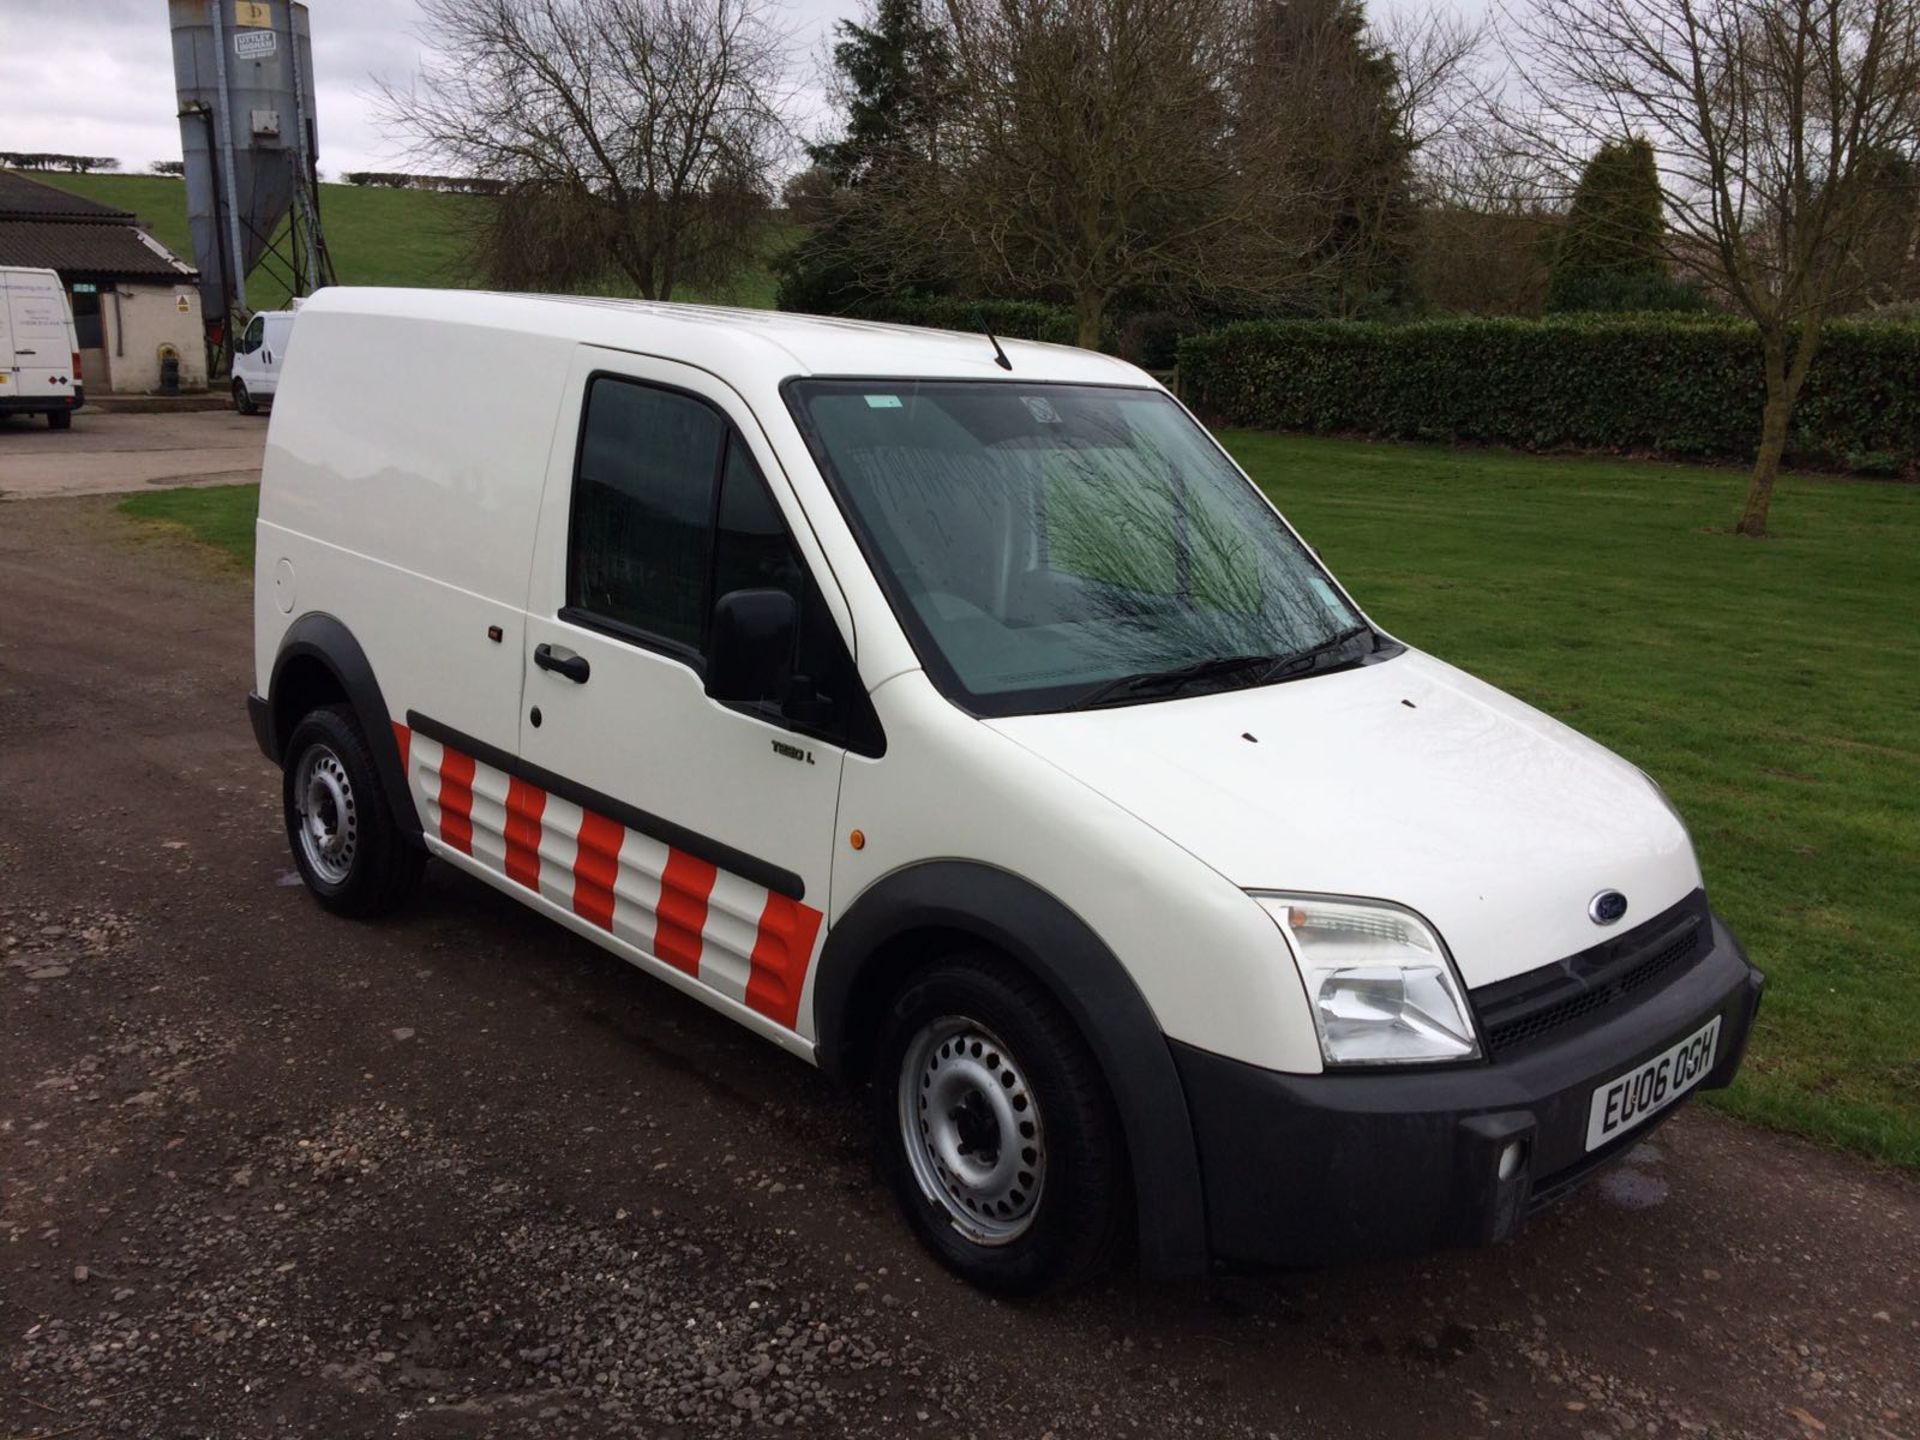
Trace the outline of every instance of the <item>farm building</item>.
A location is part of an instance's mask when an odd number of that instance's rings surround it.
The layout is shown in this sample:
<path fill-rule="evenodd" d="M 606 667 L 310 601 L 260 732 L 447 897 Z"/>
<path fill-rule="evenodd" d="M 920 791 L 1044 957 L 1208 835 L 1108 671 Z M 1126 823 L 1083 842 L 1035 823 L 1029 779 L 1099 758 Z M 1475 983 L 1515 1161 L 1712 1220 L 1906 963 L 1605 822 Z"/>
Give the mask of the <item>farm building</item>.
<path fill-rule="evenodd" d="M 147 393 L 160 389 L 162 356 L 169 349 L 178 356 L 181 387 L 200 390 L 207 384 L 206 353 L 196 271 L 145 232 L 134 215 L 38 182 L 16 171 L 0 171 L 0 264 L 56 270 L 69 292 L 81 350 L 81 370 L 89 393 Z"/>

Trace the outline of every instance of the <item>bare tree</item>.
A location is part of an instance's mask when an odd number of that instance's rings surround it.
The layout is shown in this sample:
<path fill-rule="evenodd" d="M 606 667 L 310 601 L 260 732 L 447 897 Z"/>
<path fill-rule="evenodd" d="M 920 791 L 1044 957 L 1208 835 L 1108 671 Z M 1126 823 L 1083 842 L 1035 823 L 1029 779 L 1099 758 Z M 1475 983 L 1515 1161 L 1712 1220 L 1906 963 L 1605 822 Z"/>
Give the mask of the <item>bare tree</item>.
<path fill-rule="evenodd" d="M 1759 329 L 1766 389 L 1757 454 L 1737 533 L 1763 537 L 1796 402 L 1821 342 L 1823 325 L 1851 281 L 1851 261 L 1863 239 L 1885 224 L 1887 157 L 1910 162 L 1920 147 L 1920 8 L 1911 0 L 1532 0 L 1531 8 L 1510 11 L 1503 29 L 1528 101 L 1506 117 L 1524 143 L 1568 172 L 1604 140 L 1644 134 L 1659 153 L 1677 268 L 1698 272 Z"/>
<path fill-rule="evenodd" d="M 620 276 L 644 297 L 670 300 L 678 284 L 725 278 L 756 254 L 789 133 L 784 114 L 787 39 L 768 0 L 421 0 L 421 33 L 436 55 L 409 87 L 380 84 L 385 117 L 414 139 L 416 152 L 453 170 L 503 184 L 501 198 L 485 211 L 477 249 L 492 284 L 568 290 Z"/>
<path fill-rule="evenodd" d="M 1464 19 L 1445 7 L 1424 10 L 1395 9 L 1373 28 L 1378 45 L 1394 58 L 1394 108 L 1403 130 L 1416 153 L 1442 145 L 1477 123 L 1485 108 L 1477 68 L 1489 45 L 1485 24 Z"/>
<path fill-rule="evenodd" d="M 948 84 L 960 103 L 942 118 L 939 163 L 895 167 L 867 182 L 865 209 L 887 233 L 887 259 L 902 270 L 962 275 L 988 291 L 1067 294 L 1076 308 L 1079 343 L 1097 346 L 1109 306 L 1131 288 L 1190 294 L 1280 295 L 1297 286 L 1324 219 L 1301 200 L 1299 179 L 1281 163 L 1288 155 L 1285 115 L 1235 103 L 1250 74 L 1245 0 L 946 0 Z"/>

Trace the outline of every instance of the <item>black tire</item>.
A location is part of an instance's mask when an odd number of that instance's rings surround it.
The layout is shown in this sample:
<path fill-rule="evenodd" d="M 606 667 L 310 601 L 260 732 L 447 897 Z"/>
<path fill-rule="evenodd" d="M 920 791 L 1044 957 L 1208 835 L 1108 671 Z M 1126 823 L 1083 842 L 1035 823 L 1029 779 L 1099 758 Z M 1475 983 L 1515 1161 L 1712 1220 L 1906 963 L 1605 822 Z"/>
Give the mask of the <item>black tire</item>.
<path fill-rule="evenodd" d="M 71 428 L 73 416 L 71 411 L 62 410 L 47 412 L 47 417 L 50 428 L 56 430 L 67 430 Z"/>
<path fill-rule="evenodd" d="M 252 397 L 243 381 L 236 379 L 232 383 L 233 402 L 237 411 L 244 415 L 253 415 L 258 413 L 259 407 Z"/>
<path fill-rule="evenodd" d="M 310 892 L 329 910 L 354 918 L 371 918 L 391 911 L 406 899 L 421 879 L 427 855 L 401 835 L 378 777 L 371 750 L 353 713 L 343 705 L 316 709 L 305 716 L 294 729 L 286 747 L 283 777 L 283 817 L 295 865 Z M 317 817 L 326 840 L 308 828 L 309 817 Z"/>
<path fill-rule="evenodd" d="M 1029 1295 L 1087 1280 L 1111 1265 L 1133 1211 L 1125 1153 L 1117 1116 L 1099 1067 L 1076 1029 L 1041 985 L 1002 955 L 985 950 L 952 958 L 915 976 L 894 998 L 882 1020 L 870 1095 L 883 1166 L 900 1205 L 921 1240 L 948 1269 L 985 1290 L 1006 1295 Z M 961 1174 L 942 1168 L 940 1139 L 930 1128 L 928 1095 L 945 1095 L 934 1115 L 944 1109 L 949 1134 L 980 1174 L 998 1173 L 1002 1145 L 1013 1140 L 1003 1121 L 1014 1117 L 1023 1142 L 1037 1138 L 1040 1149 L 1004 1152 L 1015 1169 L 1004 1191 L 966 1184 Z M 1000 1104 L 988 1095 L 1031 1103 L 1002 1114 L 987 1140 L 987 1122 L 975 1113 L 973 1141 L 964 1135 L 966 1107 L 976 1103 L 985 1111 Z M 998 1078 L 1001 1087 L 973 1094 L 953 1068 L 971 1057 L 974 1074 Z M 911 1071 L 919 1160 L 909 1136 L 903 1072 Z M 979 1208 L 999 1192 L 1000 1217 Z M 991 1224 L 1013 1232 L 983 1237 L 979 1228 Z M 956 1021 L 965 1028 L 943 1041 L 935 1038 Z M 956 1048 L 944 1059 L 941 1044 Z"/>

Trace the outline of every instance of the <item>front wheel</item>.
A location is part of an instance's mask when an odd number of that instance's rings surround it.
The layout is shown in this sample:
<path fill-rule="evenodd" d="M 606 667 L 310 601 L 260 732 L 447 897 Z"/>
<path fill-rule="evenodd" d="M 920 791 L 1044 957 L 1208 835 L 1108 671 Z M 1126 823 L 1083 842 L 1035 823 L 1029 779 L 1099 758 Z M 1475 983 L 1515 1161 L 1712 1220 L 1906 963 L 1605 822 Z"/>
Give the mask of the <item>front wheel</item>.
<path fill-rule="evenodd" d="M 253 415 L 258 412 L 259 406 L 252 397 L 243 380 L 235 379 L 232 383 L 233 402 L 237 411 L 244 415 Z"/>
<path fill-rule="evenodd" d="M 1107 1266 L 1124 1232 L 1130 1197 L 1119 1125 L 1097 1064 L 1075 1028 L 1044 989 L 1002 956 L 988 952 L 949 962 L 922 974 L 897 995 L 883 1022 L 872 1098 L 884 1164 L 897 1198 L 920 1238 L 946 1266 L 976 1285 L 1002 1294 L 1031 1294 L 1089 1278 Z"/>
<path fill-rule="evenodd" d="M 295 728 L 286 746 L 283 785 L 284 822 L 296 867 L 307 887 L 324 906 L 343 915 L 366 919 L 396 908 L 419 883 L 426 855 L 402 836 L 382 791 L 371 750 L 352 713 L 344 707 L 326 707 L 309 712 Z"/>

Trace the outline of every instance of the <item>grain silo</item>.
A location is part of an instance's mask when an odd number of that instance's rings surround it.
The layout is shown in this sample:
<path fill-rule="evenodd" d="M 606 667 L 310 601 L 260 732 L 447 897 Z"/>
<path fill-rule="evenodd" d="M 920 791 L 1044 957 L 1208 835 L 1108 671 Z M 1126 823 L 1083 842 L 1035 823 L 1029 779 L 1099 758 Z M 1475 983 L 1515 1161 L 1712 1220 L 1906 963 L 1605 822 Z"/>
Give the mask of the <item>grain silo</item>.
<path fill-rule="evenodd" d="M 284 273 L 291 294 L 308 294 L 333 279 L 319 215 L 313 73 L 308 8 L 297 0 L 171 0 L 169 5 L 190 225 L 210 341 L 227 344 L 228 333 L 221 321 L 248 310 L 245 279 L 262 261 Z"/>

